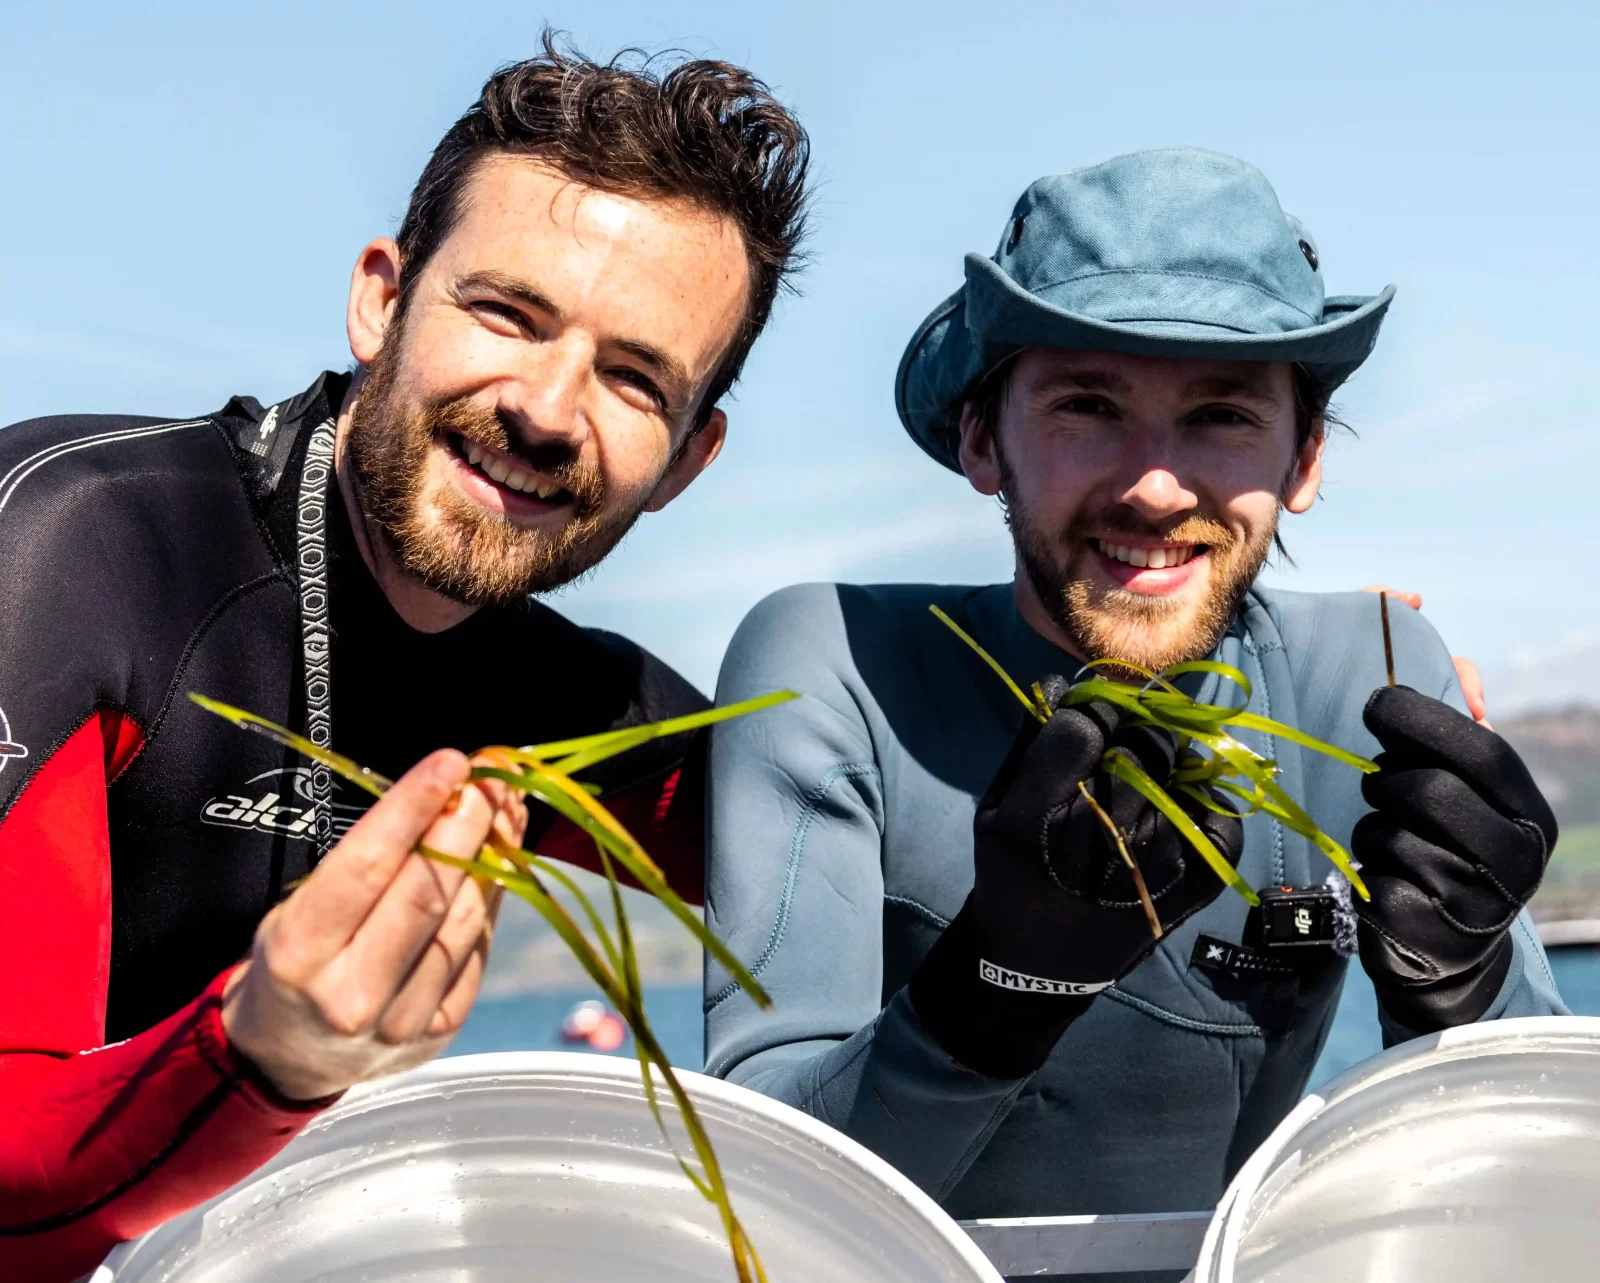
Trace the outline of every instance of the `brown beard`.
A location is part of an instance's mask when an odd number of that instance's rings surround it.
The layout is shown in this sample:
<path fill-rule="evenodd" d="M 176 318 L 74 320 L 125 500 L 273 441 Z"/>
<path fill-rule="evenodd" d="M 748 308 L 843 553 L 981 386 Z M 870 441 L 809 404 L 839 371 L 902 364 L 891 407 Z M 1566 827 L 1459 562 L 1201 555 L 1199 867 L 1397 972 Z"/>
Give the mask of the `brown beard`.
<path fill-rule="evenodd" d="M 603 515 L 606 487 L 602 473 L 564 442 L 547 442 L 531 447 L 512 434 L 500 417 L 461 398 L 431 404 L 405 405 L 397 394 L 396 375 L 403 340 L 398 317 L 384 345 L 368 369 L 353 409 L 347 443 L 370 532 L 384 541 L 406 574 L 434 592 L 471 606 L 503 605 L 566 585 L 592 568 L 614 548 L 641 514 L 644 504 L 610 516 Z M 424 469 L 432 447 L 452 434 L 527 462 L 532 469 L 554 480 L 571 495 L 569 520 L 555 533 L 523 528 L 447 486 L 425 504 L 422 496 Z"/>
<path fill-rule="evenodd" d="M 1038 598 L 1065 633 L 1074 651 L 1087 659 L 1119 659 L 1158 672 L 1174 664 L 1204 658 L 1215 650 L 1270 552 L 1277 525 L 1276 514 L 1268 527 L 1245 540 L 1215 518 L 1197 513 L 1166 529 L 1141 519 L 1124 506 L 1104 512 L 1081 512 L 1074 517 L 1062 542 L 1054 545 L 1018 498 L 1016 481 L 1002 453 L 999 460 L 1008 521 L 1020 561 Z M 1090 530 L 1109 531 L 1207 547 L 1211 564 L 1206 597 L 1194 608 L 1164 597 L 1098 586 L 1087 575 L 1082 559 L 1097 555 L 1088 543 Z M 1067 549 L 1064 559 L 1056 550 Z"/>

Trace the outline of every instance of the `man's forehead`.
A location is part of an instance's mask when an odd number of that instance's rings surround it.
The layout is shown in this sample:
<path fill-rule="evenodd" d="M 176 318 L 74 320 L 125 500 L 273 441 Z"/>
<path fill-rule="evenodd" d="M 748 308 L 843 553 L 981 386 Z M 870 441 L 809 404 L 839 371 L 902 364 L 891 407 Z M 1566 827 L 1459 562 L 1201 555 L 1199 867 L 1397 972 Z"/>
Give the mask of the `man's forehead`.
<path fill-rule="evenodd" d="M 1083 349 L 1031 348 L 1023 353 L 1018 364 L 1030 388 L 1042 390 L 1059 386 L 1127 394 L 1143 390 L 1186 396 L 1245 396 L 1278 402 L 1290 385 L 1290 365 L 1285 362 L 1270 362 L 1159 357 Z"/>
<path fill-rule="evenodd" d="M 593 188 L 532 157 L 495 156 L 478 163 L 461 193 L 456 221 L 432 262 L 445 289 L 492 278 L 523 287 L 511 292 L 539 296 L 572 319 L 594 325 L 609 340 L 629 339 L 671 352 L 684 367 L 699 373 L 712 368 L 742 319 L 751 280 L 742 235 L 734 222 L 684 201 L 626 195 Z"/>
<path fill-rule="evenodd" d="M 476 214 L 550 223 L 569 232 L 616 236 L 642 230 L 647 224 L 668 223 L 680 234 L 718 239 L 740 235 L 734 221 L 679 198 L 605 189 L 585 183 L 537 155 L 499 154 L 487 155 L 474 165 L 464 181 L 456 223 L 458 227 Z"/>

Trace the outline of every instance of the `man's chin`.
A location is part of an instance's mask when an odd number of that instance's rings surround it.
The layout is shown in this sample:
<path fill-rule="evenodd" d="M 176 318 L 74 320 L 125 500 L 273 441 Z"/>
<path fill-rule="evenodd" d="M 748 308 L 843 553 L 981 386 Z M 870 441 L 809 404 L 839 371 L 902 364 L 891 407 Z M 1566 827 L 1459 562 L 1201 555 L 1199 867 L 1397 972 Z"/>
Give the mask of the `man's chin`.
<path fill-rule="evenodd" d="M 1192 626 L 1147 627 L 1119 617 L 1095 621 L 1096 644 L 1088 648 L 1092 659 L 1117 662 L 1131 666 L 1130 671 L 1142 669 L 1158 673 L 1176 664 L 1209 657 L 1220 640 L 1221 630 L 1210 628 L 1202 631 Z"/>
<path fill-rule="evenodd" d="M 1218 603 L 1212 594 L 1185 591 L 1168 594 L 1154 594 L 1117 587 L 1096 590 L 1081 582 L 1069 584 L 1064 594 L 1063 625 L 1079 650 L 1093 660 L 1119 661 L 1158 673 L 1175 664 L 1208 657 L 1220 642 L 1232 614 L 1231 603 Z"/>
<path fill-rule="evenodd" d="M 528 529 L 472 505 L 450 506 L 389 535 L 398 563 L 407 575 L 427 589 L 460 604 L 478 608 L 517 605 L 529 596 L 555 592 L 586 576 L 611 552 L 633 522 L 605 524 L 575 518 L 555 529 Z"/>

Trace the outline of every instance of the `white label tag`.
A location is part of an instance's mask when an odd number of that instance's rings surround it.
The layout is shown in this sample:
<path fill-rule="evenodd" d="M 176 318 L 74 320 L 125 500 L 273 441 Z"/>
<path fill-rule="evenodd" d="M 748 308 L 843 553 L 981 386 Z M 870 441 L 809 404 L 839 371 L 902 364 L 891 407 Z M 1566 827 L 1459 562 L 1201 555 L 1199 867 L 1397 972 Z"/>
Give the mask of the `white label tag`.
<path fill-rule="evenodd" d="M 1083 983 L 1057 980 L 1033 976 L 1003 968 L 986 960 L 979 959 L 980 978 L 987 982 L 1002 988 L 1022 992 L 1079 996 L 1092 995 L 1110 987 L 1111 982 Z"/>

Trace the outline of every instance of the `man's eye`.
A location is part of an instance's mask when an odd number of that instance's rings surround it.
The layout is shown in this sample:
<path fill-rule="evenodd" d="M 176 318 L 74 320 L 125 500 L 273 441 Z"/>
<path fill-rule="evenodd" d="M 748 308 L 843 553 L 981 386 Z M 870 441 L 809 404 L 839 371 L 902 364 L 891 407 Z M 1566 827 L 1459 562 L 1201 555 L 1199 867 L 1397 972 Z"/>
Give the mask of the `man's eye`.
<path fill-rule="evenodd" d="M 483 300 L 471 305 L 473 310 L 481 315 L 485 315 L 512 326 L 521 331 L 526 331 L 531 328 L 527 316 L 511 305 L 490 300 Z"/>
<path fill-rule="evenodd" d="M 626 367 L 619 367 L 610 371 L 612 377 L 638 390 L 651 400 L 658 409 L 666 410 L 666 397 L 652 380 L 637 370 Z"/>
<path fill-rule="evenodd" d="M 1057 407 L 1058 411 L 1070 414 L 1103 417 L 1115 417 L 1117 413 L 1115 406 L 1103 397 L 1085 394 L 1069 396 L 1060 402 Z"/>
<path fill-rule="evenodd" d="M 1249 426 L 1254 424 L 1255 420 L 1241 410 L 1225 405 L 1203 407 L 1190 415 L 1189 420 L 1192 424 L 1199 426 Z"/>

